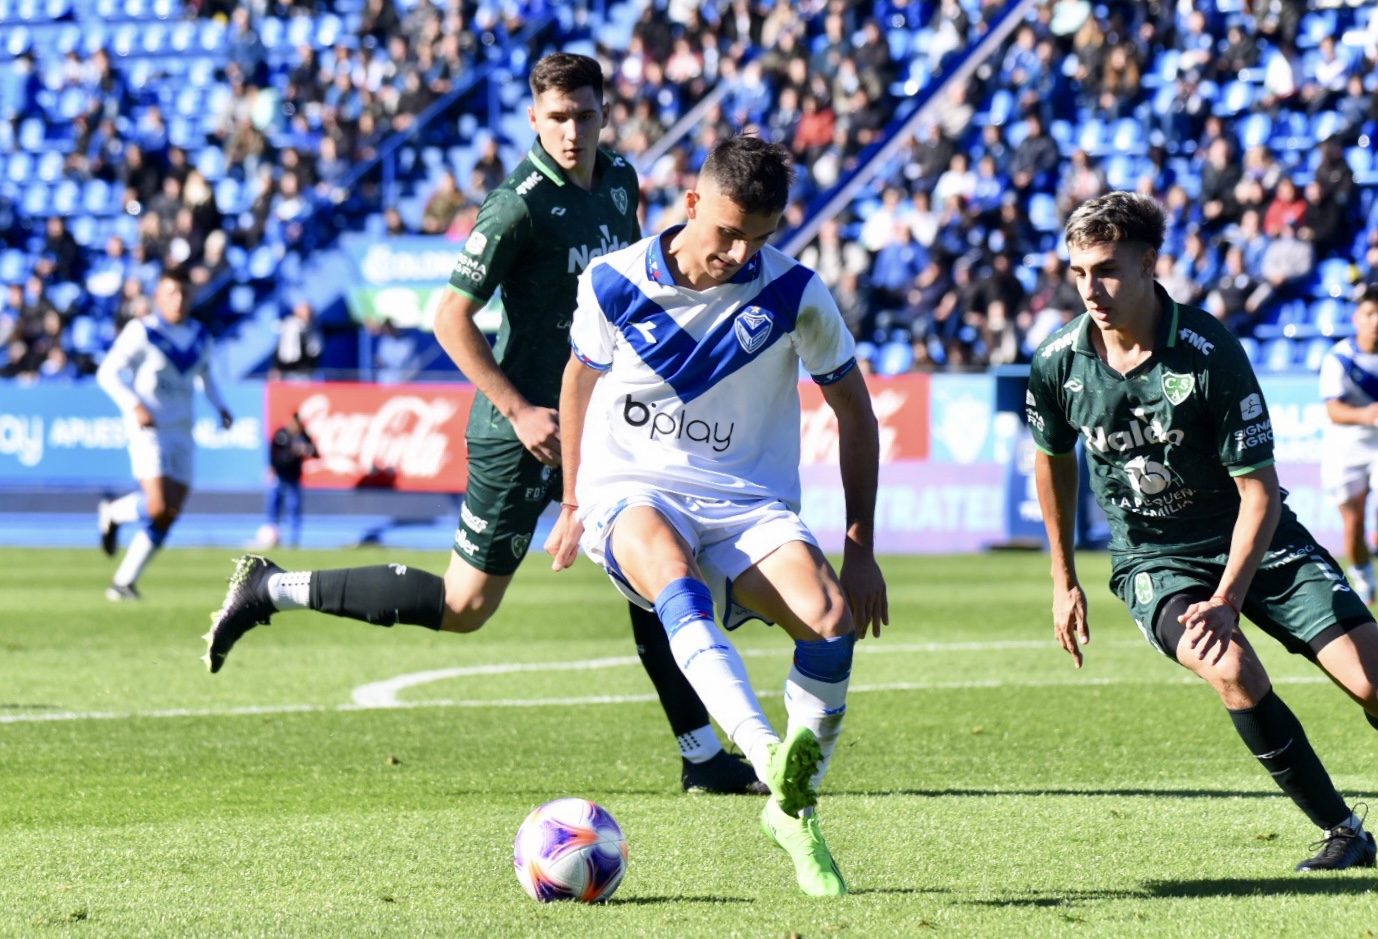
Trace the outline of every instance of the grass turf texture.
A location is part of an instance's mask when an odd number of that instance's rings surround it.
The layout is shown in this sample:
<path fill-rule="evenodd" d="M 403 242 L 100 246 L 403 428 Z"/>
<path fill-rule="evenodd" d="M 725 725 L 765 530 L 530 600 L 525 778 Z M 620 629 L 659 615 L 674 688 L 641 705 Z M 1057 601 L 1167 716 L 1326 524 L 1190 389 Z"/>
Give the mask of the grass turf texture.
<path fill-rule="evenodd" d="M 102 599 L 111 564 L 96 551 L 0 551 L 0 936 L 667 936 L 1373 936 L 1378 917 L 1378 879 L 1372 870 L 1304 877 L 1290 872 L 1316 834 L 1245 751 L 1212 693 L 1151 652 L 1105 586 L 1106 558 L 1083 556 L 1094 635 L 1082 673 L 1051 640 L 1046 556 L 1034 554 L 886 559 L 893 625 L 858 648 L 848 724 L 821 802 L 824 830 L 854 893 L 841 901 L 814 901 L 797 893 L 788 859 L 758 833 L 756 799 L 682 795 L 677 752 L 633 651 L 624 603 L 587 562 L 559 576 L 533 555 L 494 622 L 474 636 L 437 635 L 411 626 L 385 630 L 310 613 L 285 614 L 249 635 L 215 677 L 198 662 L 209 611 L 218 606 L 231 563 L 227 551 L 165 551 L 141 584 L 145 602 L 115 606 Z M 511 869 L 512 838 L 533 805 L 569 794 L 591 798 L 611 810 L 630 840 L 631 868 L 607 906 L 538 905 L 522 894 Z M 1260 651 L 1346 797 L 1378 803 L 1378 737 L 1341 693 L 1263 636 Z M 771 717 L 783 728 L 781 689 L 791 649 L 782 633 L 753 624 L 736 634 Z M 290 570 L 398 561 L 439 571 L 444 554 L 356 552 L 276 554 Z M 484 667 L 396 692 L 411 708 L 352 707 L 353 689 L 413 672 Z"/>

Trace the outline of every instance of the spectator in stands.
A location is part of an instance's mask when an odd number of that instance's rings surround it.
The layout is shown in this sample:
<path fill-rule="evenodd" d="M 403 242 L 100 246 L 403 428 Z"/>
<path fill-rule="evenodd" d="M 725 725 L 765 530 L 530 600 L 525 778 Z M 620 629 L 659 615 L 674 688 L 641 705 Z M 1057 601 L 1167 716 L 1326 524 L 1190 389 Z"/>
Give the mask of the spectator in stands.
<path fill-rule="evenodd" d="M 915 188 L 910 198 L 910 205 L 906 214 L 916 242 L 926 248 L 932 248 L 937 239 L 940 225 L 941 213 L 933 208 L 931 194 L 927 189 Z M 988 156 L 982 156 L 983 162 L 993 159 Z"/>
<path fill-rule="evenodd" d="M 1332 200 L 1344 209 L 1347 219 L 1357 203 L 1354 174 L 1346 159 L 1343 144 L 1333 137 L 1320 143 L 1321 158 L 1313 177 L 1321 186 L 1327 198 Z"/>
<path fill-rule="evenodd" d="M 801 114 L 790 147 L 798 164 L 807 165 L 813 162 L 818 156 L 832 141 L 837 118 L 834 109 L 812 93 L 804 95 L 801 101 Z"/>
<path fill-rule="evenodd" d="M 300 544 L 302 521 L 302 478 L 305 461 L 318 457 L 318 450 L 297 413 L 293 413 L 285 424 L 274 432 L 270 442 L 270 463 L 273 481 L 266 498 L 266 523 L 260 530 L 256 546 L 262 549 L 277 547 L 281 542 L 281 524 L 285 510 L 287 521 L 287 544 L 294 547 Z"/>
<path fill-rule="evenodd" d="M 261 38 L 252 23 L 252 14 L 250 6 L 235 6 L 226 31 L 226 55 L 229 62 L 236 67 L 246 82 L 256 85 L 262 84 L 266 79 L 267 52 Z"/>
<path fill-rule="evenodd" d="M 1257 67 L 1259 60 L 1259 51 L 1257 42 L 1252 34 L 1244 29 L 1243 23 L 1235 22 L 1228 26 L 1224 45 L 1214 57 L 1207 68 L 1207 75 L 1219 84 L 1238 79 L 1241 72 Z"/>
<path fill-rule="evenodd" d="M 45 279 L 55 282 L 72 282 L 81 280 L 85 275 L 86 263 L 82 249 L 67 226 L 66 221 L 61 215 L 54 214 L 48 217 L 45 224 L 46 233 L 41 256 L 35 267 Z"/>
<path fill-rule="evenodd" d="M 906 219 L 906 210 L 903 200 L 904 192 L 896 186 L 888 186 L 882 193 L 880 206 L 876 207 L 866 219 L 862 226 L 859 239 L 862 246 L 874 256 L 893 239 L 896 223 Z"/>
<path fill-rule="evenodd" d="M 1195 73 L 1179 73 L 1174 84 L 1174 94 L 1166 109 L 1160 112 L 1155 110 L 1151 118 L 1152 126 L 1168 141 L 1194 141 L 1200 137 L 1206 118 L 1210 111 L 1210 103 L 1201 92 L 1199 78 Z"/>
<path fill-rule="evenodd" d="M 870 335 L 874 327 L 874 304 L 867 286 L 860 272 L 844 269 L 838 283 L 830 289 L 846 324 L 855 339 L 864 339 Z"/>
<path fill-rule="evenodd" d="M 424 208 L 422 218 L 422 232 L 429 234 L 442 234 L 448 231 L 456 216 L 467 200 L 460 188 L 453 172 L 447 170 L 441 174 L 436 189 L 428 199 Z"/>
<path fill-rule="evenodd" d="M 119 180 L 125 189 L 125 210 L 133 214 L 138 214 L 151 204 L 152 199 L 161 191 L 161 174 L 158 168 L 146 159 L 142 145 L 136 142 L 128 142 L 124 149 L 122 162 L 118 165 Z M 131 206 L 130 202 L 137 203 L 137 206 Z"/>
<path fill-rule="evenodd" d="M 1073 152 L 1069 160 L 1063 169 L 1061 180 L 1057 188 L 1057 208 L 1064 217 L 1068 215 L 1085 201 L 1099 196 L 1109 191 L 1104 172 L 1098 165 L 1093 165 L 1087 152 L 1078 146 Z"/>
<path fill-rule="evenodd" d="M 1262 36 L 1275 43 L 1295 44 L 1299 31 L 1301 19 L 1306 9 L 1306 0 L 1251 0 L 1250 6 L 1257 30 Z"/>
<path fill-rule="evenodd" d="M 1225 252 L 1223 267 L 1205 298 L 1204 307 L 1238 336 L 1252 336 L 1258 322 L 1259 302 L 1254 296 L 1261 283 L 1248 272 L 1245 262 L 1245 253 L 1240 246 L 1230 245 Z"/>
<path fill-rule="evenodd" d="M 1335 135 L 1347 146 L 1357 146 L 1365 124 L 1376 117 L 1375 112 L 1378 108 L 1378 100 L 1366 87 L 1363 76 L 1356 71 L 1348 75 L 1345 93 L 1337 102 L 1335 106 L 1340 121 Z"/>
<path fill-rule="evenodd" d="M 804 248 L 799 257 L 800 263 L 815 271 L 830 289 L 836 289 L 846 273 L 863 274 L 869 269 L 871 261 L 865 249 L 853 239 L 843 239 L 841 225 L 837 219 L 831 218 L 824 221 L 819 227 L 817 239 Z"/>
<path fill-rule="evenodd" d="M 1346 205 L 1336 199 L 1327 197 L 1321 183 L 1315 178 L 1306 183 L 1303 200 L 1305 209 L 1298 223 L 1300 236 L 1313 244 L 1318 257 L 1347 254 L 1353 243 L 1353 233 Z"/>
<path fill-rule="evenodd" d="M 404 236 L 414 234 L 413 230 L 406 222 L 400 211 L 393 205 L 384 210 L 384 232 L 390 237 Z"/>
<path fill-rule="evenodd" d="M 872 266 L 870 284 L 873 299 L 878 309 L 895 310 L 902 308 L 917 275 L 928 263 L 928 252 L 913 240 L 911 228 L 904 219 L 896 219 L 893 224 L 890 239 L 877 253 Z"/>
<path fill-rule="evenodd" d="M 471 176 L 471 187 L 468 195 L 473 199 L 480 201 L 501 183 L 507 173 L 506 168 L 500 154 L 498 138 L 490 133 L 485 133 L 481 138 L 480 151 Z"/>
<path fill-rule="evenodd" d="M 1228 245 L 1239 247 L 1243 255 L 1244 268 L 1250 275 L 1256 278 L 1260 277 L 1262 259 L 1270 240 L 1262 231 L 1262 213 L 1255 208 L 1242 213 L 1239 223 L 1227 229 L 1223 236 Z"/>
<path fill-rule="evenodd" d="M 1115 120 L 1132 114 L 1141 97 L 1142 89 L 1140 68 L 1133 45 L 1128 42 L 1121 42 L 1114 45 L 1107 54 L 1102 69 L 1096 107 L 1106 120 Z"/>
<path fill-rule="evenodd" d="M 1025 138 L 1019 143 L 1011 157 L 1007 170 L 1013 187 L 1023 201 L 1033 192 L 1052 192 L 1056 183 L 1056 172 L 1061 160 L 1057 145 L 1045 132 L 1042 119 L 1036 114 L 1030 114 L 1026 119 L 1027 132 Z"/>
<path fill-rule="evenodd" d="M 314 187 L 319 196 L 336 203 L 342 202 L 350 195 L 340 187 L 353 168 L 353 164 L 348 160 L 340 156 L 336 139 L 327 135 L 320 140 L 320 151 L 315 165 L 317 181 Z"/>
<path fill-rule="evenodd" d="M 1274 192 L 1287 171 L 1274 152 L 1266 143 L 1260 143 L 1248 149 L 1244 155 L 1243 176 L 1258 181 L 1265 191 Z"/>
<path fill-rule="evenodd" d="M 1298 228 L 1307 209 L 1307 202 L 1290 177 L 1285 176 L 1280 179 L 1273 199 L 1266 209 L 1263 221 L 1264 232 L 1269 236 L 1275 238 L 1280 235 L 1284 227 Z"/>
<path fill-rule="evenodd" d="M 956 150 L 956 144 L 942 132 L 941 124 L 932 123 L 926 125 L 920 132 L 922 139 L 913 149 L 911 162 L 904 172 L 912 187 L 931 189 L 942 172 L 946 171 Z"/>
<path fill-rule="evenodd" d="M 1291 107 L 1297 99 L 1299 89 L 1304 81 L 1299 55 L 1293 42 L 1284 40 L 1277 47 L 1275 53 L 1268 59 L 1264 72 L 1264 88 L 1258 104 L 1276 118 L 1281 109 Z"/>
<path fill-rule="evenodd" d="M 118 119 L 126 113 L 130 103 L 127 82 L 113 64 L 108 51 L 100 47 L 91 58 L 92 71 L 87 91 L 89 104 L 87 110 L 88 117 L 96 124 L 103 118 Z"/>
<path fill-rule="evenodd" d="M 230 271 L 230 266 L 226 253 L 229 238 L 223 229 L 216 229 L 206 235 L 200 259 L 190 267 L 188 274 L 193 290 L 193 304 L 199 301 L 201 289 L 212 283 L 218 278 Z"/>
<path fill-rule="evenodd" d="M 388 318 L 370 328 L 376 337 L 373 352 L 374 379 L 381 384 L 393 384 L 403 382 L 411 378 L 415 371 L 415 340 L 412 336 L 402 333 L 392 319 Z"/>
<path fill-rule="evenodd" d="M 1261 278 L 1263 282 L 1255 293 L 1252 304 L 1266 315 L 1267 305 L 1279 303 L 1291 298 L 1299 287 L 1314 269 L 1316 260 L 1313 245 L 1308 241 L 1300 237 L 1292 225 L 1286 224 L 1265 250 L 1261 265 Z"/>
<path fill-rule="evenodd" d="M 1299 90 L 1300 102 L 1304 104 L 1309 114 L 1314 115 L 1322 111 L 1334 109 L 1345 92 L 1351 67 L 1347 59 L 1339 52 L 1335 35 L 1326 35 L 1320 39 L 1316 58 Z"/>
<path fill-rule="evenodd" d="M 1212 233 L 1239 219 L 1239 210 L 1235 201 L 1234 190 L 1242 175 L 1242 170 L 1234 156 L 1232 144 L 1226 137 L 1218 137 L 1210 143 L 1205 164 L 1201 170 L 1201 191 L 1199 201 L 1203 223 Z"/>
<path fill-rule="evenodd" d="M 314 373 L 324 346 L 323 334 L 316 322 L 314 309 L 309 302 L 302 300 L 293 307 L 290 315 L 277 322 L 278 340 L 268 377 L 276 379 L 309 379 Z"/>
<path fill-rule="evenodd" d="M 213 190 L 200 171 L 193 169 L 189 172 L 182 190 L 183 207 L 189 211 L 191 216 L 191 227 L 189 242 L 192 257 L 198 259 L 202 256 L 206 240 L 212 232 L 221 231 L 224 227 L 224 217 L 216 202 Z"/>

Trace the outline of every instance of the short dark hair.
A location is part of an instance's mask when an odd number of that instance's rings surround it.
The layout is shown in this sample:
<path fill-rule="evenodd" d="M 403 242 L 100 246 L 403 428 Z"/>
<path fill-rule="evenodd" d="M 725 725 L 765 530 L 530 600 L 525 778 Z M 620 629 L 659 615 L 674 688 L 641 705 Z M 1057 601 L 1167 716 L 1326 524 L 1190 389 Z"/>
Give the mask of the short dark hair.
<path fill-rule="evenodd" d="M 1359 304 L 1368 303 L 1378 303 L 1378 283 L 1369 283 L 1367 284 L 1362 284 L 1355 288 L 1353 295 L 1356 308 Z"/>
<path fill-rule="evenodd" d="M 767 142 L 756 136 L 739 135 L 724 139 L 713 147 L 702 166 L 700 177 L 713 181 L 725 196 L 751 215 L 770 215 L 783 212 L 788 203 L 790 190 L 795 174 L 789 151 L 781 145 Z"/>
<path fill-rule="evenodd" d="M 553 89 L 569 93 L 584 87 L 591 87 L 600 103 L 604 96 L 604 78 L 599 62 L 586 55 L 562 52 L 556 52 L 542 58 L 531 71 L 529 83 L 533 98 L 537 98 L 546 91 Z"/>
<path fill-rule="evenodd" d="M 164 268 L 159 277 L 160 281 L 166 280 L 174 282 L 185 288 L 190 285 L 190 279 L 188 271 L 182 266 L 169 266 Z"/>
<path fill-rule="evenodd" d="M 1163 209 L 1156 200 L 1149 196 L 1125 191 L 1115 191 L 1086 201 L 1077 208 L 1068 219 L 1064 230 L 1066 243 L 1073 247 L 1083 247 L 1088 245 L 1127 242 L 1139 243 L 1155 250 L 1161 249 L 1165 233 L 1165 221 Z"/>

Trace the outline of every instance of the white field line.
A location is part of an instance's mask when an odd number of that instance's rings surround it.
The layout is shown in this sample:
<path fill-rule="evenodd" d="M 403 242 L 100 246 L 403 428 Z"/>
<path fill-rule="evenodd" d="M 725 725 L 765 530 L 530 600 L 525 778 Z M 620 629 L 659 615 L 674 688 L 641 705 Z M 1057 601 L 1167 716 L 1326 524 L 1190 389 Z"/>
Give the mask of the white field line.
<path fill-rule="evenodd" d="M 110 720 L 257 715 L 418 708 L 510 708 L 655 702 L 657 696 L 652 694 L 504 699 L 459 699 L 404 701 L 397 696 L 403 690 L 429 683 L 467 677 L 527 672 L 592 671 L 639 665 L 638 657 L 629 656 L 563 662 L 494 664 L 423 671 L 363 685 L 353 690 L 350 703 L 331 705 L 292 704 L 199 709 L 181 708 L 134 711 L 53 711 L 37 713 L 0 714 L 0 724 L 85 720 Z M 849 693 L 1014 688 L 1079 687 L 1083 686 L 1193 684 L 1197 680 L 1186 674 L 1170 678 L 1063 678 L 1021 681 L 1002 679 L 958 681 L 924 681 L 850 685 Z M 1022 641 L 931 643 L 895 645 L 868 642 L 857 647 L 858 654 L 903 654 L 1059 648 L 1054 641 Z M 1329 682 L 1324 675 L 1275 678 L 1276 684 L 1308 684 Z M 781 649 L 741 649 L 743 657 L 780 656 Z M 1142 646 L 1140 641 L 1114 641 L 1096 646 Z M 759 697 L 779 697 L 780 690 L 757 690 Z"/>

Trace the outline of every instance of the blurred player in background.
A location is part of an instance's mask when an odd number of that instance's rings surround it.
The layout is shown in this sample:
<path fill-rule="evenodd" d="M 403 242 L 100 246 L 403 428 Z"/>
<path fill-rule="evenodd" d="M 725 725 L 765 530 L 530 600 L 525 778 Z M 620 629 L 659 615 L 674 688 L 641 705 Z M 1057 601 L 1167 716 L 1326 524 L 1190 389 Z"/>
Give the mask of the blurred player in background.
<path fill-rule="evenodd" d="M 296 546 L 300 544 L 302 521 L 302 477 L 305 462 L 319 455 L 298 414 L 293 413 L 286 424 L 276 430 L 270 442 L 270 464 L 274 479 L 266 500 L 266 523 L 258 538 L 259 545 L 265 548 L 274 547 L 281 543 L 282 530 L 281 525 L 284 512 L 287 518 L 287 544 Z"/>
<path fill-rule="evenodd" d="M 1284 504 L 1275 470 L 1270 417 L 1257 379 L 1237 339 L 1211 313 L 1176 303 L 1153 277 L 1164 236 L 1164 211 L 1150 196 L 1116 192 L 1082 203 L 1065 224 L 1070 268 L 1087 311 L 1043 342 L 1031 366 L 1027 417 L 1036 445 L 1035 478 L 1051 550 L 1055 635 L 1080 668 L 1083 645 L 1090 640 L 1086 597 L 1076 575 L 1073 539 L 1078 493 L 1077 440 L 1084 439 L 1092 489 L 1111 526 L 1112 584 L 1150 645 L 1211 684 L 1227 709 L 1238 734 L 1288 797 L 1323 831 L 1318 853 L 1296 866 L 1302 872 L 1374 866 L 1376 842 L 1363 826 L 1364 808 L 1343 801 L 1295 715 L 1274 691 L 1269 676 L 1240 623 L 1241 612 L 1291 652 L 1308 658 L 1361 705 L 1370 724 L 1378 729 L 1378 624 L 1346 583 L 1341 569 Z"/>
<path fill-rule="evenodd" d="M 101 547 L 108 556 L 116 553 L 119 525 L 142 521 L 105 594 L 112 601 L 139 600 L 136 582 L 163 542 L 181 510 L 193 479 L 193 391 L 199 384 L 227 430 L 233 421 L 209 370 L 212 339 L 200 324 L 189 318 L 190 302 L 189 280 L 181 270 L 168 269 L 158 278 L 153 313 L 126 323 L 96 374 L 100 386 L 117 404 L 126 420 L 132 471 L 141 488 L 115 500 L 102 500 L 98 512 Z"/>
<path fill-rule="evenodd" d="M 1346 552 L 1351 565 L 1347 572 L 1353 586 L 1367 605 L 1374 604 L 1375 582 L 1371 551 L 1366 532 L 1367 501 L 1378 471 L 1378 286 L 1367 286 L 1359 296 L 1353 318 L 1355 334 L 1340 341 L 1323 359 L 1320 371 L 1320 390 L 1330 422 L 1324 433 L 1321 461 L 1322 486 L 1338 505 L 1343 521 Z"/>
<path fill-rule="evenodd" d="M 845 895 L 846 884 L 823 839 L 814 809 L 817 789 L 841 731 L 855 639 L 888 618 L 885 583 L 871 549 L 878 466 L 878 431 L 868 391 L 856 363 L 854 341 L 832 297 L 817 274 L 766 244 L 780 225 L 793 176 L 788 150 L 753 137 L 733 137 L 715 146 L 683 202 L 688 222 L 600 259 L 581 278 L 559 413 L 565 437 L 562 515 L 547 545 L 557 571 L 573 564 L 580 545 L 628 598 L 660 615 L 677 662 L 718 723 L 743 750 L 772 791 L 760 819 L 764 833 L 791 856 L 801 890 L 815 896 Z M 800 409 L 797 385 L 802 362 L 838 419 L 848 530 L 840 579 L 799 516 Z M 714 620 L 714 605 L 729 631 L 751 617 L 778 623 L 796 645 L 785 689 L 788 729 L 783 742 L 761 710 L 740 655 Z"/>
<path fill-rule="evenodd" d="M 527 156 L 485 200 L 453 271 L 449 290 L 436 315 L 435 334 L 457 366 L 478 389 L 467 430 L 469 482 L 445 578 L 399 564 L 314 572 L 285 572 L 264 558 L 250 555 L 238 560 L 223 607 L 213 617 L 206 662 L 216 672 L 239 637 L 277 612 L 307 608 L 385 626 L 398 622 L 455 632 L 477 631 L 496 612 L 528 547 L 541 513 L 560 493 L 561 442 L 557 406 L 579 273 L 594 259 L 638 240 L 638 177 L 628 161 L 596 145 L 607 116 L 600 65 L 588 56 L 555 53 L 539 61 L 530 75 L 533 103 L 527 114 L 538 139 Z M 665 635 L 654 615 L 637 610 L 633 629 L 643 664 L 654 684 L 682 751 L 681 782 L 685 790 L 729 793 L 764 792 L 750 764 L 723 749 L 702 705 L 673 662 Z M 491 347 L 473 318 L 500 290 L 504 314 L 496 345 Z"/>

